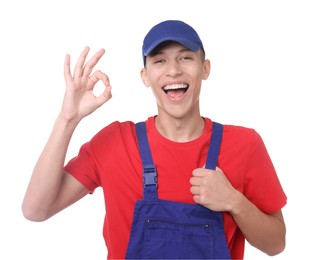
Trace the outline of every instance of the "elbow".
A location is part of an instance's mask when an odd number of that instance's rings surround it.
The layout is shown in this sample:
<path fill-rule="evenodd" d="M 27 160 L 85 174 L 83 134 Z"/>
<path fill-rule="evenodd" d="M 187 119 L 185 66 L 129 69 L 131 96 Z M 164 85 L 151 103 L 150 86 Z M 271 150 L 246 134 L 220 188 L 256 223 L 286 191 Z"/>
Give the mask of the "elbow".
<path fill-rule="evenodd" d="M 271 241 L 268 242 L 270 243 L 264 244 L 266 245 L 262 247 L 259 249 L 269 256 L 275 256 L 281 253 L 285 250 L 286 244 L 286 240 L 285 233 L 278 238 Z"/>
<path fill-rule="evenodd" d="M 283 252 L 285 250 L 286 244 L 286 229 L 285 225 L 281 226 L 283 227 L 278 238 L 279 239 L 275 239 L 275 243 L 273 243 L 273 244 L 266 253 L 270 256 L 274 256 L 279 254 Z"/>
<path fill-rule="evenodd" d="M 285 250 L 286 244 L 286 242 L 285 233 L 280 236 L 276 238 L 270 239 L 267 241 L 265 241 L 259 245 L 256 243 L 251 243 L 248 239 L 249 244 L 261 251 L 269 256 L 275 256 L 281 253 Z"/>
<path fill-rule="evenodd" d="M 48 217 L 46 213 L 45 215 L 42 211 L 34 209 L 34 208 L 28 205 L 26 204 L 28 203 L 23 202 L 21 209 L 23 214 L 24 218 L 30 221 L 37 222 L 42 222 L 48 219 Z"/>
<path fill-rule="evenodd" d="M 282 240 L 275 246 L 267 252 L 265 253 L 268 254 L 270 256 L 274 256 L 279 254 L 283 252 L 285 248 L 286 245 L 285 238 Z"/>

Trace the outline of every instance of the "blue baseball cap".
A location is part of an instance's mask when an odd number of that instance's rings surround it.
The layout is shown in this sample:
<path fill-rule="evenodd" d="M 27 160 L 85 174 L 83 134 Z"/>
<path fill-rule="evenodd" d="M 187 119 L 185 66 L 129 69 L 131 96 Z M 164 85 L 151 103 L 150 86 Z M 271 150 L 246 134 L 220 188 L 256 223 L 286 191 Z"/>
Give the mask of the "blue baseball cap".
<path fill-rule="evenodd" d="M 200 49 L 204 50 L 202 42 L 199 36 L 195 30 L 189 25 L 182 21 L 176 20 L 166 20 L 152 27 L 145 37 L 143 43 L 142 50 L 144 65 L 147 56 L 161 43 L 165 41 L 174 41 L 179 43 L 183 45 L 189 49 L 196 52 Z"/>

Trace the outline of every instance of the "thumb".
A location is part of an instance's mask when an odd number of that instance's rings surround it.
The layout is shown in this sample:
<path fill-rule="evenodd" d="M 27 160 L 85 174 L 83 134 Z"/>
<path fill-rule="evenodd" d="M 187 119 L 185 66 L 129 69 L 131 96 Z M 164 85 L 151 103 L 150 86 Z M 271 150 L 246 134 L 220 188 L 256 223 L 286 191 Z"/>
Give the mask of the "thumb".
<path fill-rule="evenodd" d="M 104 90 L 103 93 L 98 96 L 97 95 L 97 99 L 98 107 L 102 105 L 108 101 L 108 100 L 112 98 L 112 94 L 111 91 L 112 87 L 109 85 L 107 85 Z"/>

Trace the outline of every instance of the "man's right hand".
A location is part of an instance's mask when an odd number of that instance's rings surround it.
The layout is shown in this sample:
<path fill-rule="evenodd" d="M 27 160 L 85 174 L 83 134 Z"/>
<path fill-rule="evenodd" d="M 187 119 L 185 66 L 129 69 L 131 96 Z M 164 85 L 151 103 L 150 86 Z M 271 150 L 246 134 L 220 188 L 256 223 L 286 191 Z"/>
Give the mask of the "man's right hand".
<path fill-rule="evenodd" d="M 69 122 L 75 121 L 77 123 L 86 116 L 90 114 L 106 102 L 112 97 L 110 84 L 108 76 L 99 70 L 92 72 L 93 69 L 105 52 L 105 50 L 101 49 L 87 62 L 85 61 L 90 50 L 89 47 L 85 47 L 80 56 L 75 66 L 73 74 L 71 73 L 70 64 L 70 56 L 68 53 L 65 58 L 64 69 L 64 74 L 66 85 L 66 89 L 61 112 L 61 117 Z M 104 92 L 97 96 L 93 93 L 94 87 L 99 80 L 101 80 L 105 86 Z"/>

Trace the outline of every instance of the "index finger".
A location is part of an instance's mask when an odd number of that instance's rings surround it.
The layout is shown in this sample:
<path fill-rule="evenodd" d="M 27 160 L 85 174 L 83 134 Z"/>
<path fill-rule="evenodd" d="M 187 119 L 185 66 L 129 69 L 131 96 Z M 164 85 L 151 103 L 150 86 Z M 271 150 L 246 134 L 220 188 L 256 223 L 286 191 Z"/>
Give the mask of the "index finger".
<path fill-rule="evenodd" d="M 193 171 L 192 173 L 194 177 L 203 177 L 207 174 L 212 172 L 214 171 L 204 168 L 198 168 L 194 170 Z"/>
<path fill-rule="evenodd" d="M 76 77 L 81 77 L 83 74 L 83 70 L 84 64 L 86 60 L 88 54 L 90 50 L 89 46 L 85 47 L 79 57 L 74 69 L 74 73 L 73 76 Z"/>
<path fill-rule="evenodd" d="M 110 84 L 110 83 L 108 75 L 107 75 L 101 71 L 99 70 L 95 71 L 90 77 L 89 75 L 89 79 L 91 83 L 89 86 L 89 88 L 93 88 L 93 87 L 100 79 L 103 82 L 106 87 L 111 85 Z"/>

